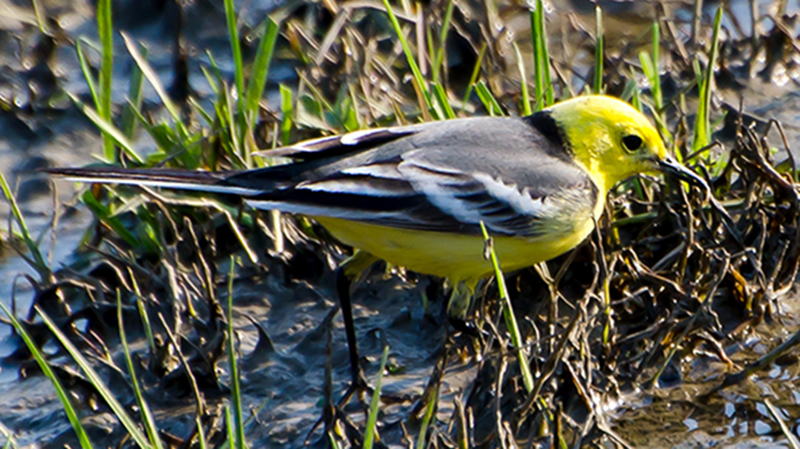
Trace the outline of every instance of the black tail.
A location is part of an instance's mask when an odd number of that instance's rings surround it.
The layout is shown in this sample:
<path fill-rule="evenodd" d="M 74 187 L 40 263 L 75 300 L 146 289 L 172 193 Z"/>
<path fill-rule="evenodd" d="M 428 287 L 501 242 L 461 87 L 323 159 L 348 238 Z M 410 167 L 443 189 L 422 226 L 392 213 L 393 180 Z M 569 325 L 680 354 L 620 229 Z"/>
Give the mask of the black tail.
<path fill-rule="evenodd" d="M 50 168 L 42 170 L 47 173 L 75 181 L 95 183 L 135 185 L 185 190 L 203 191 L 217 193 L 247 196 L 264 193 L 263 189 L 239 186 L 226 182 L 227 178 L 244 172 L 242 171 L 209 172 L 188 170 L 166 169 L 153 168 L 149 169 L 129 169 L 120 167 L 109 166 L 105 167 L 67 168 Z"/>

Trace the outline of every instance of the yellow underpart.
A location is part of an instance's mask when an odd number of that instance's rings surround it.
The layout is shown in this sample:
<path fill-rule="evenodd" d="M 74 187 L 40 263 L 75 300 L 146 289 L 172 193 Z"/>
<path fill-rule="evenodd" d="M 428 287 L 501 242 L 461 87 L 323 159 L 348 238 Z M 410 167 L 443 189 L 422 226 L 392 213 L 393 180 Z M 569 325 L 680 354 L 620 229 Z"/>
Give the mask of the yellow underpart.
<path fill-rule="evenodd" d="M 452 233 L 432 232 L 395 228 L 326 217 L 314 217 L 338 239 L 345 244 L 361 249 L 379 258 L 420 273 L 446 277 L 455 285 L 463 281 L 472 291 L 480 279 L 493 275 L 492 263 L 484 258 L 484 243 L 482 237 Z M 581 243 L 592 231 L 594 223 L 589 219 L 577 224 L 571 232 L 534 238 L 497 236 L 493 238 L 494 247 L 504 271 L 509 272 L 551 259 L 566 252 Z M 602 202 L 596 210 L 602 211 Z"/>

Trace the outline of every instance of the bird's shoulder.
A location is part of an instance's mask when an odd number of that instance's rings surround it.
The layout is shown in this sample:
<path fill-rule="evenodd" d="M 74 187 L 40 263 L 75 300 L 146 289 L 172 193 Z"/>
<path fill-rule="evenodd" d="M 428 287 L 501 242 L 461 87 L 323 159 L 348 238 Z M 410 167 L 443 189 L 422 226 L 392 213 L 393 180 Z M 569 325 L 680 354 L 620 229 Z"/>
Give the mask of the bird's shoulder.
<path fill-rule="evenodd" d="M 464 159 L 475 158 L 479 161 L 495 152 L 507 156 L 550 157 L 569 162 L 569 153 L 558 132 L 554 131 L 554 124 L 547 114 L 538 113 L 528 117 L 478 117 L 455 119 L 402 126 L 370 129 L 304 141 L 293 145 L 256 153 L 264 157 L 285 157 L 301 162 L 331 162 L 352 159 L 354 164 L 366 159 L 371 161 L 395 157 L 407 151 L 421 150 L 435 154 L 444 155 L 454 151 L 464 155 Z M 542 116 L 546 120 L 536 120 Z"/>

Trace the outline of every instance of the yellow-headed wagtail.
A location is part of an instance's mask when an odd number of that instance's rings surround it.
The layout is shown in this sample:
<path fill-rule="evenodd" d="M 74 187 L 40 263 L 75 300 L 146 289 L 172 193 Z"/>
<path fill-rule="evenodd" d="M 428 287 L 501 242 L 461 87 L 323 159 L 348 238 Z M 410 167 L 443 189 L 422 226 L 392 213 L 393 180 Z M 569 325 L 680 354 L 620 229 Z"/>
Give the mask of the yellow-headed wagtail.
<path fill-rule="evenodd" d="M 468 300 L 478 281 L 493 274 L 492 264 L 485 260 L 480 224 L 485 223 L 504 271 L 511 271 L 553 258 L 579 245 L 590 233 L 603 211 L 607 193 L 614 185 L 634 175 L 667 170 L 688 179 L 697 177 L 672 160 L 656 130 L 642 114 L 623 101 L 605 96 L 583 96 L 562 102 L 525 118 L 472 118 L 362 131 L 308 141 L 266 153 L 295 159 L 293 164 L 239 172 L 193 172 L 159 169 L 136 170 L 112 167 L 49 170 L 53 173 L 84 181 L 188 189 L 241 196 L 254 208 L 313 216 L 343 243 L 362 250 L 340 270 L 338 289 L 346 325 L 354 383 L 361 380 L 349 295 L 350 279 L 378 258 L 415 271 L 448 278 L 455 290 L 448 313 L 463 318 Z"/>

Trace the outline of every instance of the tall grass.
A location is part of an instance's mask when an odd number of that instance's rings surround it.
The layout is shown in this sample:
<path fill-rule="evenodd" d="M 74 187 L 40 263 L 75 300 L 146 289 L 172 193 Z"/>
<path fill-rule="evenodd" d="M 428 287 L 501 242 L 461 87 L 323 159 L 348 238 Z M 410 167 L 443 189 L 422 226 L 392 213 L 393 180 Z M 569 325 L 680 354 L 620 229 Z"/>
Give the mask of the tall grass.
<path fill-rule="evenodd" d="M 546 12 L 544 7 L 543 0 L 536 0 L 535 5 L 530 13 L 533 48 L 535 89 L 536 99 L 536 107 L 533 109 L 537 111 L 554 104 L 554 95 L 553 86 L 551 82 L 550 67 L 550 59 L 547 40 L 547 36 L 545 24 Z"/>
<path fill-rule="evenodd" d="M 98 26 L 98 34 L 101 46 L 101 64 L 99 77 L 100 91 L 98 95 L 96 107 L 101 118 L 107 122 L 111 122 L 112 112 L 113 59 L 113 44 L 112 0 L 98 0 L 96 17 Z M 103 152 L 106 160 L 112 162 L 117 161 L 117 155 L 114 146 L 114 142 L 108 134 L 104 132 L 103 139 Z"/>
<path fill-rule="evenodd" d="M 505 282 L 505 278 L 501 269 L 500 262 L 494 250 L 492 241 L 484 224 L 481 221 L 481 228 L 485 242 L 495 274 L 495 278 L 498 285 L 504 318 L 511 337 L 512 344 L 517 352 L 518 362 L 526 390 L 530 393 L 534 387 L 534 379 L 530 369 L 528 351 L 522 339 L 514 312 L 509 299 L 508 290 Z"/>
<path fill-rule="evenodd" d="M 0 307 L 9 319 L 17 334 L 21 337 L 45 376 L 51 382 L 62 405 L 69 421 L 75 433 L 81 448 L 86 449 L 90 449 L 94 447 L 88 435 L 82 425 L 76 406 L 73 404 L 70 393 L 66 390 L 35 342 L 26 329 L 17 319 L 15 315 L 7 308 L 3 302 L 0 302 Z"/>
<path fill-rule="evenodd" d="M 12 233 L 13 224 L 15 221 L 19 230 L 19 235 L 28 251 L 28 254 L 19 254 L 32 267 L 36 270 L 40 277 L 40 282 L 47 285 L 53 282 L 52 273 L 47 262 L 39 249 L 37 242 L 32 237 L 16 198 L 6 180 L 4 175 L 0 172 L 0 188 L 11 209 L 11 213 L 9 219 L 9 232 Z"/>
<path fill-rule="evenodd" d="M 244 424 L 240 383 L 236 352 L 233 324 L 233 311 L 234 283 L 236 262 L 233 256 L 231 256 L 230 264 L 231 268 L 229 275 L 228 284 L 227 325 L 227 344 L 229 364 L 229 371 L 231 382 L 231 395 L 233 414 L 233 425 L 229 425 L 229 441 L 232 448 L 239 449 L 245 449 L 246 447 Z"/>
<path fill-rule="evenodd" d="M 426 112 L 434 112 L 433 104 L 429 87 L 421 72 L 404 32 L 388 0 L 382 0 L 384 6 L 396 35 L 402 46 L 405 57 L 413 76 L 414 87 L 418 92 L 420 100 L 420 108 Z M 442 118 L 437 115 L 436 118 Z"/>
<path fill-rule="evenodd" d="M 593 92 L 596 94 L 603 94 L 603 76 L 604 54 L 604 42 L 603 15 L 601 7 L 596 5 L 595 10 L 596 15 L 595 52 L 594 83 Z"/>
<path fill-rule="evenodd" d="M 137 375 L 135 365 L 128 345 L 123 318 L 121 293 L 118 289 L 117 294 L 117 324 L 119 328 L 120 339 L 131 386 L 133 390 L 134 397 L 139 411 L 141 421 L 145 430 L 148 440 L 154 449 L 163 449 L 164 446 L 161 440 L 158 427 L 150 407 L 146 400 Z"/>
<path fill-rule="evenodd" d="M 660 55 L 661 39 L 660 26 L 657 20 L 652 25 L 652 55 L 644 51 L 640 52 L 639 57 L 642 69 L 651 89 L 651 95 L 653 103 L 652 108 L 652 113 L 655 120 L 657 129 L 664 139 L 671 140 L 670 133 L 666 124 L 666 118 L 664 113 L 665 107 L 661 88 Z"/>
<path fill-rule="evenodd" d="M 372 449 L 377 431 L 377 424 L 381 392 L 383 377 L 387 362 L 389 351 L 389 347 L 388 345 L 384 347 L 379 368 L 378 375 L 371 400 L 368 417 L 366 422 L 363 449 Z"/>
<path fill-rule="evenodd" d="M 698 152 L 711 144 L 711 137 L 712 133 L 710 116 L 711 104 L 711 96 L 714 89 L 714 68 L 717 62 L 717 58 L 719 46 L 719 35 L 721 27 L 722 7 L 717 10 L 714 20 L 713 31 L 706 70 L 702 72 L 698 71 L 698 79 L 699 101 L 696 117 L 692 145 L 693 152 Z M 725 163 L 724 157 L 717 159 L 717 162 L 712 162 L 709 157 L 708 161 L 714 175 L 718 175 Z"/>

